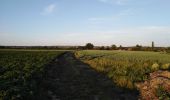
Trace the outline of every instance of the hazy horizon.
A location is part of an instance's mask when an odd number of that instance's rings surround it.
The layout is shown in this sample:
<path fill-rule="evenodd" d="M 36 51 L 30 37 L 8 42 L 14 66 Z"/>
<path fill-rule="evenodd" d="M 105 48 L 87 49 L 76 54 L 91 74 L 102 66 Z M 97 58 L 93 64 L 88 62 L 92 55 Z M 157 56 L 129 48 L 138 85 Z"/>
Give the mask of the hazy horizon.
<path fill-rule="evenodd" d="M 97 46 L 109 46 L 113 44 L 125 46 L 133 46 L 137 44 L 145 46 L 151 46 L 151 42 L 154 41 L 156 46 L 170 46 L 170 20 L 168 20 L 170 17 L 169 8 L 170 1 L 166 0 L 130 0 L 1 0 L 0 3 L 0 45 L 15 46 L 38 46 L 73 45 L 84 45 L 89 42 Z"/>

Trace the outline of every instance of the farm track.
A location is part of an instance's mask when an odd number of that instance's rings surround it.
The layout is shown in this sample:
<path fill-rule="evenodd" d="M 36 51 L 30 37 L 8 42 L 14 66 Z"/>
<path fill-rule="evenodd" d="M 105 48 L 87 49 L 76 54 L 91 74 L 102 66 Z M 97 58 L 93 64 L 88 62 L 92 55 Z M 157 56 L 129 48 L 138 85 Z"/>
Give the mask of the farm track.
<path fill-rule="evenodd" d="M 135 91 L 122 89 L 115 86 L 114 85 L 112 81 L 104 75 L 95 71 L 88 65 L 75 58 L 74 54 L 71 52 L 67 52 L 59 57 L 51 63 L 49 65 L 47 68 L 47 72 L 42 83 L 41 87 L 41 92 L 38 99 L 45 100 L 137 100 L 138 98 L 138 93 Z"/>

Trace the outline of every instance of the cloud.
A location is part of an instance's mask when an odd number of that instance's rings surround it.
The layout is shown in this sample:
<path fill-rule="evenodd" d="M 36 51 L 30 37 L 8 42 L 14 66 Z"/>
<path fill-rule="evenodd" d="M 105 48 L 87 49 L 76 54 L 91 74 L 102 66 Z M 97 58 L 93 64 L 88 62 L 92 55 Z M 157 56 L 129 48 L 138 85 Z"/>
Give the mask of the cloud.
<path fill-rule="evenodd" d="M 90 21 L 96 21 L 94 22 L 101 21 L 110 21 L 116 19 L 113 17 L 94 17 L 87 19 Z"/>
<path fill-rule="evenodd" d="M 112 4 L 122 5 L 126 5 L 127 4 L 129 0 L 99 0 L 100 2 Z"/>
<path fill-rule="evenodd" d="M 154 41 L 156 46 L 170 46 L 170 36 L 169 38 L 170 32 L 170 26 L 140 26 L 138 27 L 129 27 L 112 30 L 105 31 L 101 29 L 94 31 L 96 30 L 92 30 L 89 32 L 66 32 L 59 35 L 54 33 L 48 34 L 40 34 L 36 36 L 32 37 L 26 37 L 23 33 L 22 35 L 17 33 L 10 33 L 0 32 L 0 45 L 84 45 L 89 42 L 93 43 L 95 45 L 109 45 L 113 44 L 127 46 L 133 46 L 137 44 L 140 44 L 144 46 L 150 46 L 152 41 Z"/>
<path fill-rule="evenodd" d="M 99 0 L 100 2 L 104 2 L 105 3 L 109 1 L 107 0 Z"/>
<path fill-rule="evenodd" d="M 100 22 L 113 21 L 117 20 L 124 16 L 133 15 L 134 14 L 132 9 L 125 9 L 127 10 L 123 10 L 118 13 L 111 16 L 107 16 L 106 18 L 106 16 L 102 17 L 94 17 L 88 18 L 88 21 L 94 22 L 97 23 L 95 22 Z"/>
<path fill-rule="evenodd" d="M 48 6 L 44 8 L 43 12 L 41 14 L 43 15 L 47 15 L 53 13 L 56 7 L 56 5 L 55 4 L 52 4 L 48 5 Z"/>
<path fill-rule="evenodd" d="M 107 32 L 105 31 L 103 32 L 99 30 L 98 34 L 99 33 L 104 34 L 113 34 L 128 35 L 137 35 L 135 36 L 141 35 L 146 36 L 150 35 L 154 37 L 154 35 L 158 35 L 159 34 L 160 36 L 164 34 L 164 35 L 166 34 L 170 34 L 170 26 L 142 26 L 138 27 L 131 27 L 123 28 L 123 31 L 122 28 L 120 29 L 108 31 Z"/>
<path fill-rule="evenodd" d="M 120 29 L 114 31 L 110 31 L 106 33 L 115 33 L 125 35 L 126 34 L 127 35 L 131 35 L 129 34 L 134 35 L 141 35 L 145 36 L 150 35 L 154 37 L 154 35 L 160 34 L 158 35 L 165 34 L 170 34 L 170 26 L 142 26 L 138 27 L 130 27 L 124 28 L 122 29 L 124 30 Z"/>
<path fill-rule="evenodd" d="M 126 5 L 128 1 L 129 0 L 117 0 L 116 3 L 116 4 L 121 5 Z"/>
<path fill-rule="evenodd" d="M 95 44 L 96 45 L 110 45 L 113 43 L 119 45 L 128 46 L 132 46 L 138 44 L 140 44 L 146 46 L 150 46 L 152 40 L 153 41 L 155 42 L 157 46 L 169 46 L 170 40 L 168 36 L 170 35 L 170 26 L 141 26 L 139 27 L 129 27 L 121 29 L 106 31 L 102 30 L 92 31 L 88 33 L 71 33 L 63 34 L 62 40 L 63 38 L 66 39 L 61 41 L 63 41 L 67 40 L 68 41 L 71 43 L 76 44 L 76 43 L 80 44 L 84 44 L 88 42 L 91 42 Z M 79 37 L 80 38 L 75 38 L 75 37 Z"/>

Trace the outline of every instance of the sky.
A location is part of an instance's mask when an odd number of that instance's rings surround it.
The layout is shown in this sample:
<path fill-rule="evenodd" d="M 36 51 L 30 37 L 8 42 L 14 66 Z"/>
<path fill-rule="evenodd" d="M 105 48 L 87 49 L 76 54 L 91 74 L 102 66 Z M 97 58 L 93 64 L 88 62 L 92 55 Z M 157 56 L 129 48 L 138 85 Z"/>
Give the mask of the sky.
<path fill-rule="evenodd" d="M 108 46 L 113 44 L 125 46 L 133 46 L 139 44 L 145 46 L 151 46 L 151 42 L 154 41 L 156 46 L 170 46 L 170 0 L 0 0 L 0 45 L 17 46 L 35 46 L 39 45 L 43 46 L 48 45 L 48 46 L 61 45 L 84 45 L 89 42 L 99 46 Z"/>

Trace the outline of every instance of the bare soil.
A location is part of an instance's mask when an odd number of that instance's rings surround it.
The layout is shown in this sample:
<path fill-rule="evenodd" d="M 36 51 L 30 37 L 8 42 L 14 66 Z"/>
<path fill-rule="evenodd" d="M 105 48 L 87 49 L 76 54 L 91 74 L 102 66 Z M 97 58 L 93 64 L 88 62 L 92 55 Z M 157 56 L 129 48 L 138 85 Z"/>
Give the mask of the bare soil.
<path fill-rule="evenodd" d="M 133 90 L 129 90 L 122 88 L 116 87 L 111 79 L 110 79 L 101 73 L 99 73 L 94 70 L 88 65 L 75 58 L 74 53 L 70 52 L 68 52 L 64 54 L 55 59 L 52 63 L 50 63 L 46 70 L 47 70 L 46 75 L 43 80 L 40 87 L 41 87 L 41 92 L 38 99 L 45 100 L 137 100 L 139 95 L 137 91 Z"/>
<path fill-rule="evenodd" d="M 150 73 L 149 79 L 147 81 L 140 83 L 137 84 L 137 86 L 140 92 L 140 96 L 141 100 L 160 100 L 160 97 L 159 98 L 157 94 L 157 90 L 158 90 L 160 86 L 164 89 L 165 92 L 170 93 L 170 72 L 168 71 L 159 71 L 161 70 L 157 71 L 152 73 Z M 168 98 L 166 97 L 162 98 L 161 100 L 169 100 L 170 96 L 170 94 Z M 163 95 L 162 93 L 161 95 Z"/>

